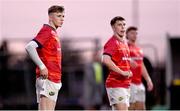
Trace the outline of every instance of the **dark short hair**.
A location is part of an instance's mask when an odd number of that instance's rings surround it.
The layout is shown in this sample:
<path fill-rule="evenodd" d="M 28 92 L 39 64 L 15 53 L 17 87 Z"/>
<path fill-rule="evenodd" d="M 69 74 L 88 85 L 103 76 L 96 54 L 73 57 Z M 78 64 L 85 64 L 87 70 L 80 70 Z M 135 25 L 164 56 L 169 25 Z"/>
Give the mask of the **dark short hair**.
<path fill-rule="evenodd" d="M 62 13 L 63 11 L 64 13 L 64 9 L 65 10 L 63 6 L 54 5 L 52 6 L 48 9 L 48 14 L 58 12 Z"/>
<path fill-rule="evenodd" d="M 120 16 L 117 16 L 113 18 L 110 23 L 112 27 L 115 23 L 117 22 L 115 21 L 124 21 L 125 19 L 124 18 Z"/>
<path fill-rule="evenodd" d="M 138 29 L 138 28 L 134 26 L 131 26 L 127 28 L 126 33 L 127 35 L 128 32 L 134 30 L 132 31 L 137 31 Z"/>

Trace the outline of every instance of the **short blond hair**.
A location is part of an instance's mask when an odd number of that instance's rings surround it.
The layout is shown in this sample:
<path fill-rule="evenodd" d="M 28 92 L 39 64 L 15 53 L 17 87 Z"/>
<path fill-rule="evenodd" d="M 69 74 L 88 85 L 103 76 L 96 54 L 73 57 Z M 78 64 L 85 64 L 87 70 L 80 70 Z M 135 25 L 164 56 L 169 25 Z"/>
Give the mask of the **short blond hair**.
<path fill-rule="evenodd" d="M 65 10 L 63 6 L 54 5 L 52 6 L 48 9 L 48 14 L 53 13 L 60 12 L 61 13 L 65 11 L 63 10 Z"/>

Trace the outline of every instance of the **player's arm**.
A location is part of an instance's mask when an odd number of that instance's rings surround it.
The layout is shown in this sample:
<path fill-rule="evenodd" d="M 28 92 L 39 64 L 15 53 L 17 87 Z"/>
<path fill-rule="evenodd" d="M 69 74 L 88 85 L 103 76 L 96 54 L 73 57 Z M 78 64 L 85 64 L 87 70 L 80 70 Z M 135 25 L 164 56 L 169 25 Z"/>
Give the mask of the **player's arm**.
<path fill-rule="evenodd" d="M 151 79 L 145 66 L 143 62 L 142 64 L 142 75 L 144 79 L 145 79 L 147 83 L 148 91 L 154 90 L 153 89 L 153 84 Z"/>
<path fill-rule="evenodd" d="M 115 64 L 112 60 L 110 56 L 105 54 L 103 54 L 102 61 L 102 63 L 106 65 L 109 69 L 115 72 L 127 77 L 131 77 L 132 75 L 133 74 L 129 71 L 124 71 L 122 70 L 117 66 Z"/>
<path fill-rule="evenodd" d="M 48 71 L 46 67 L 42 61 L 41 60 L 39 56 L 38 55 L 36 48 L 38 48 L 38 44 L 34 41 L 30 41 L 25 47 L 26 50 L 28 54 L 35 64 L 39 67 L 40 71 L 40 75 L 41 74 L 43 78 L 47 78 L 48 74 Z"/>

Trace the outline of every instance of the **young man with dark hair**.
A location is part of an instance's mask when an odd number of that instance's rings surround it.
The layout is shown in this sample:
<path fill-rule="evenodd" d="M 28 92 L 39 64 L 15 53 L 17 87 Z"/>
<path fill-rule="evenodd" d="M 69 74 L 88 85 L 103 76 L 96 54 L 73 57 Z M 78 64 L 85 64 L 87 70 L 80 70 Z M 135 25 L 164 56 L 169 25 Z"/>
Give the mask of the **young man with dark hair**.
<path fill-rule="evenodd" d="M 38 109 L 41 110 L 54 110 L 55 108 L 58 93 L 62 85 L 61 80 L 61 74 L 62 76 L 61 69 L 61 61 L 62 57 L 61 50 L 60 40 L 57 34 L 56 30 L 57 28 L 62 26 L 64 19 L 64 7 L 55 5 L 51 6 L 48 10 L 49 22 L 48 24 L 44 24 L 43 26 L 35 38 L 27 44 L 25 48 L 30 57 L 37 66 L 36 71 L 36 87 L 37 101 L 39 104 Z"/>
<path fill-rule="evenodd" d="M 102 60 L 103 64 L 104 64 L 108 67 L 110 71 L 106 81 L 106 86 L 107 94 L 109 99 L 110 105 L 111 105 L 113 110 L 128 110 L 130 93 L 129 88 L 131 80 L 130 78 L 132 75 L 131 71 L 130 70 L 130 64 L 129 53 L 130 55 L 129 49 L 127 44 L 124 40 L 125 30 L 125 24 L 126 26 L 125 20 L 123 17 L 117 16 L 112 19 L 110 23 L 113 31 L 114 32 L 113 36 L 109 39 L 107 43 L 105 44 L 104 49 Z"/>
<path fill-rule="evenodd" d="M 132 74 L 133 72 L 132 81 L 130 87 L 130 110 L 145 110 L 145 89 L 141 79 L 142 79 L 143 76 L 147 83 L 148 89 L 150 92 L 153 88 L 153 84 L 150 78 L 145 66 L 143 62 L 143 52 L 141 48 L 136 45 L 137 36 L 137 32 L 138 28 L 133 26 L 131 27 L 129 27 L 126 31 L 126 37 L 128 41 L 128 47 L 129 45 L 131 59 L 135 61 L 137 64 L 136 68 L 131 68 Z"/>

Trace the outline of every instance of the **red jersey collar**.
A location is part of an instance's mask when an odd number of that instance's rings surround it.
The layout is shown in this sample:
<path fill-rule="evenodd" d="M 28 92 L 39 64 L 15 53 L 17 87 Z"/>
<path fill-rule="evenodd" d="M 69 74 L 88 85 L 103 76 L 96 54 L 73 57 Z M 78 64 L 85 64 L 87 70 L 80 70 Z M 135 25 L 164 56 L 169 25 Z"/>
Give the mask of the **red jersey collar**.
<path fill-rule="evenodd" d="M 135 43 L 129 43 L 129 42 L 128 40 L 128 45 L 131 46 L 136 46 Z"/>
<path fill-rule="evenodd" d="M 55 31 L 57 30 L 48 24 L 44 24 L 44 26 L 46 26 L 50 28 Z"/>

